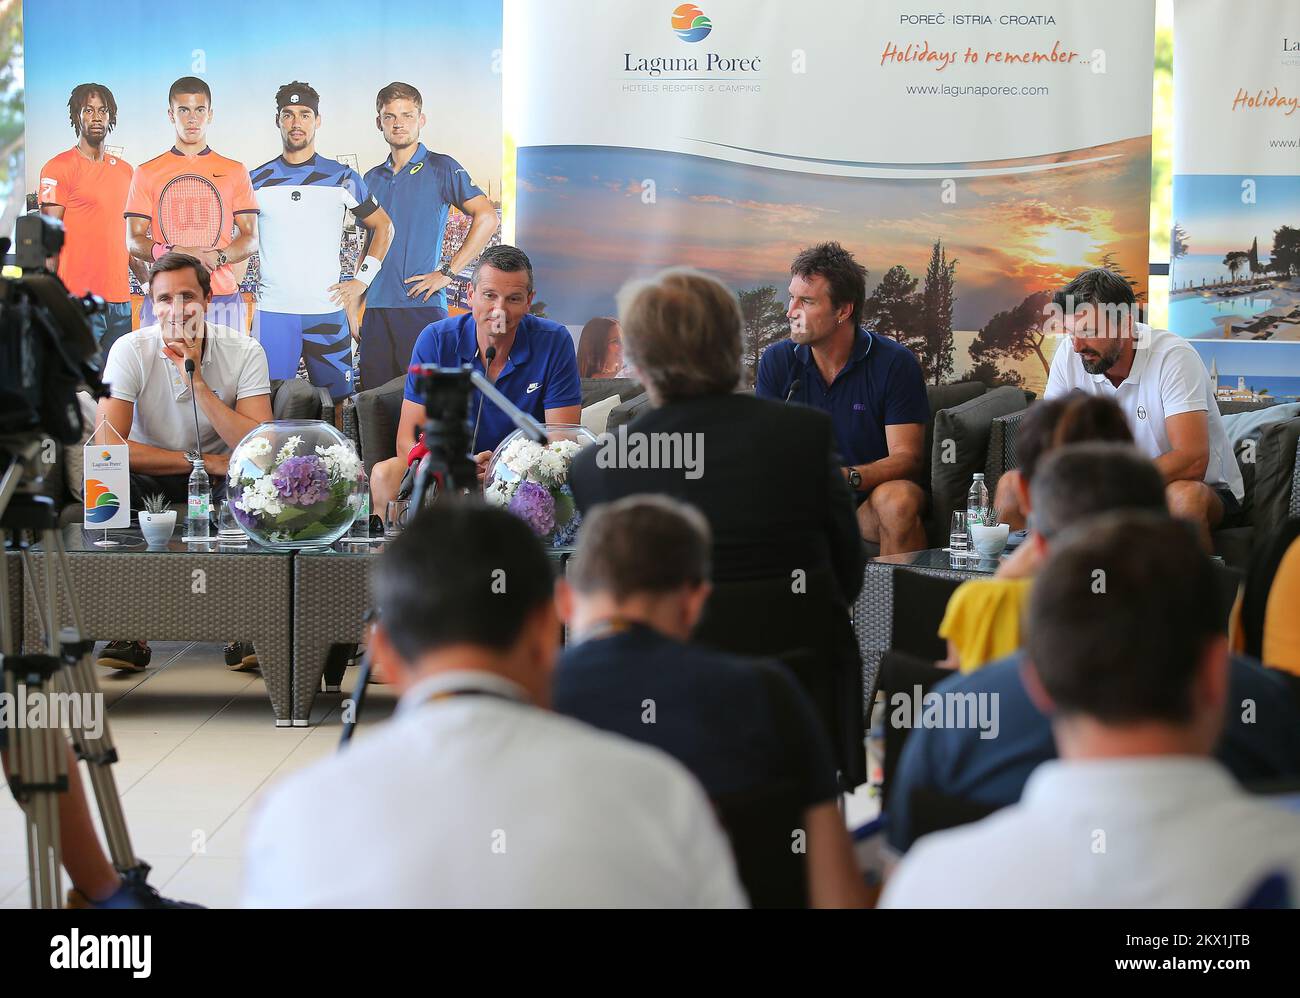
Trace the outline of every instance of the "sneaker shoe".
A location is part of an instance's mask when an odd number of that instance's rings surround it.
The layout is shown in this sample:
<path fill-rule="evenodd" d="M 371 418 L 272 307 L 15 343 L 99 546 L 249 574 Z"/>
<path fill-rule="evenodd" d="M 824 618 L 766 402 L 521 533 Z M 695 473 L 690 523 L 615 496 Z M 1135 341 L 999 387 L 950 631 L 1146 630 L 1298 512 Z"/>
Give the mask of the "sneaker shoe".
<path fill-rule="evenodd" d="M 120 641 L 109 641 L 97 658 L 97 665 L 106 668 L 130 672 L 143 671 L 151 661 L 151 649 L 146 641 Z"/>
<path fill-rule="evenodd" d="M 161 896 L 156 889 L 144 882 L 126 876 L 117 892 L 98 902 L 91 900 L 73 886 L 67 893 L 67 909 L 199 909 L 205 906 L 171 899 Z"/>
<path fill-rule="evenodd" d="M 244 672 L 258 669 L 259 663 L 253 645 L 246 642 L 228 642 L 224 648 L 224 655 L 227 666 L 231 671 Z"/>

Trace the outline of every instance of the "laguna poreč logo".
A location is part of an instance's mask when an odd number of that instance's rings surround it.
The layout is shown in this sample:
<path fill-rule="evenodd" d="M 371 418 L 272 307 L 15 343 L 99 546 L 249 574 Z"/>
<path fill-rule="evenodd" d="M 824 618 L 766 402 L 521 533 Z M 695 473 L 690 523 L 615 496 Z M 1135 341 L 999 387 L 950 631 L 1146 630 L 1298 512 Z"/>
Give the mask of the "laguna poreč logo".
<path fill-rule="evenodd" d="M 712 29 L 712 23 L 696 4 L 686 3 L 675 8 L 672 17 L 672 27 L 679 38 L 684 41 L 692 43 L 701 41 L 709 35 Z"/>
<path fill-rule="evenodd" d="M 90 523 L 102 523 L 111 520 L 117 513 L 120 507 L 120 500 L 102 481 L 95 479 L 87 479 L 85 491 L 85 506 L 86 520 Z"/>

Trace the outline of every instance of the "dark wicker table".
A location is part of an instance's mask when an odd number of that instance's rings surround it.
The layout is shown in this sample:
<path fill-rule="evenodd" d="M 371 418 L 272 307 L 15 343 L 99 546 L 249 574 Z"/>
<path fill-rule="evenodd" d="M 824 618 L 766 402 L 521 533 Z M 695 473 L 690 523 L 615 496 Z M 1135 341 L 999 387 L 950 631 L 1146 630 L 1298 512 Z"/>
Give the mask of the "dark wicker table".
<path fill-rule="evenodd" d="M 929 549 L 924 551 L 873 558 L 866 565 L 862 590 L 854 606 L 853 623 L 862 658 L 864 677 L 864 693 L 869 696 L 875 688 L 875 678 L 881 657 L 891 646 L 893 623 L 893 585 L 896 570 L 901 568 L 946 578 L 961 580 L 990 575 L 997 569 L 998 559 L 953 556 L 943 549 Z"/>
<path fill-rule="evenodd" d="M 63 528 L 71 576 L 88 636 L 97 640 L 128 639 L 195 641 L 246 640 L 255 645 L 278 728 L 296 724 L 292 706 L 293 554 L 265 550 L 253 544 L 184 543 L 176 532 L 167 547 L 147 548 L 138 529 L 112 530 L 109 536 L 121 546 L 104 548 L 94 546 L 102 531 L 86 531 L 79 524 Z M 43 639 L 31 578 L 25 579 L 23 638 L 30 651 Z M 33 571 L 44 585 L 44 552 L 38 544 L 31 551 Z M 65 600 L 59 599 L 62 624 L 72 621 Z"/>
<path fill-rule="evenodd" d="M 329 549 L 299 551 L 294 561 L 293 654 L 293 715 L 295 725 L 306 725 L 317 693 L 321 691 L 323 678 L 325 692 L 339 692 L 343 673 L 338 646 L 350 646 L 361 642 L 365 613 L 370 604 L 370 572 L 384 546 L 381 540 L 367 545 L 344 540 Z M 561 573 L 573 548 L 550 549 L 557 573 Z M 327 660 L 334 664 L 327 674 Z"/>

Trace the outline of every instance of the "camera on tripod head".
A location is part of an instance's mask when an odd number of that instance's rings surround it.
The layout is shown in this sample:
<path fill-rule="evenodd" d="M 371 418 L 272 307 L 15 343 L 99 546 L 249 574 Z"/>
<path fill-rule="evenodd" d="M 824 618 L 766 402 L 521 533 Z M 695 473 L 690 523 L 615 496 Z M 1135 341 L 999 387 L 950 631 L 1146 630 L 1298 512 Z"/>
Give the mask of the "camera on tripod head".
<path fill-rule="evenodd" d="M 96 366 L 99 352 L 89 321 L 90 315 L 107 310 L 103 300 L 94 295 L 72 296 L 48 263 L 63 247 L 64 233 L 62 222 L 36 213 L 19 217 L 16 227 L 15 261 L 23 276 L 16 278 L 0 277 L 0 458 L 6 462 L 30 454 L 33 444 L 48 437 L 68 446 L 81 440 L 84 429 L 75 393 L 84 386 L 97 398 L 106 394 Z M 7 253 L 10 241 L 0 237 L 0 256 Z"/>

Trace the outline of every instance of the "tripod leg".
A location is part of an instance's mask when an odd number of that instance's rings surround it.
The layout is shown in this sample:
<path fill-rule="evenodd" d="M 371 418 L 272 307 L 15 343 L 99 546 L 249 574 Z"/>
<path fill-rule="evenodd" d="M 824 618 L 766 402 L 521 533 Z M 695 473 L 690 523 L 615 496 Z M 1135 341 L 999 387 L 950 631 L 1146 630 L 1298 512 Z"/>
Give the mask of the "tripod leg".
<path fill-rule="evenodd" d="M 372 668 L 370 646 L 368 642 L 359 667 L 353 696 L 354 706 L 352 717 L 344 721 L 343 730 L 340 740 L 340 748 L 344 747 L 350 740 L 359 722 L 366 695 Z"/>
<path fill-rule="evenodd" d="M 112 862 L 123 873 L 144 866 L 134 853 L 111 766 L 117 759 L 103 698 L 90 658 L 90 648 L 86 647 L 75 661 L 67 663 L 61 673 L 61 686 L 89 709 L 92 704 L 96 706 L 99 720 L 97 732 L 88 731 L 84 723 L 69 730 L 78 757 L 86 761 L 91 784 L 99 808 Z M 70 644 L 80 644 L 86 640 L 80 609 L 72 586 L 66 551 L 61 533 L 52 530 L 53 538 L 47 541 L 46 551 L 54 551 L 74 628 L 64 634 Z"/>

